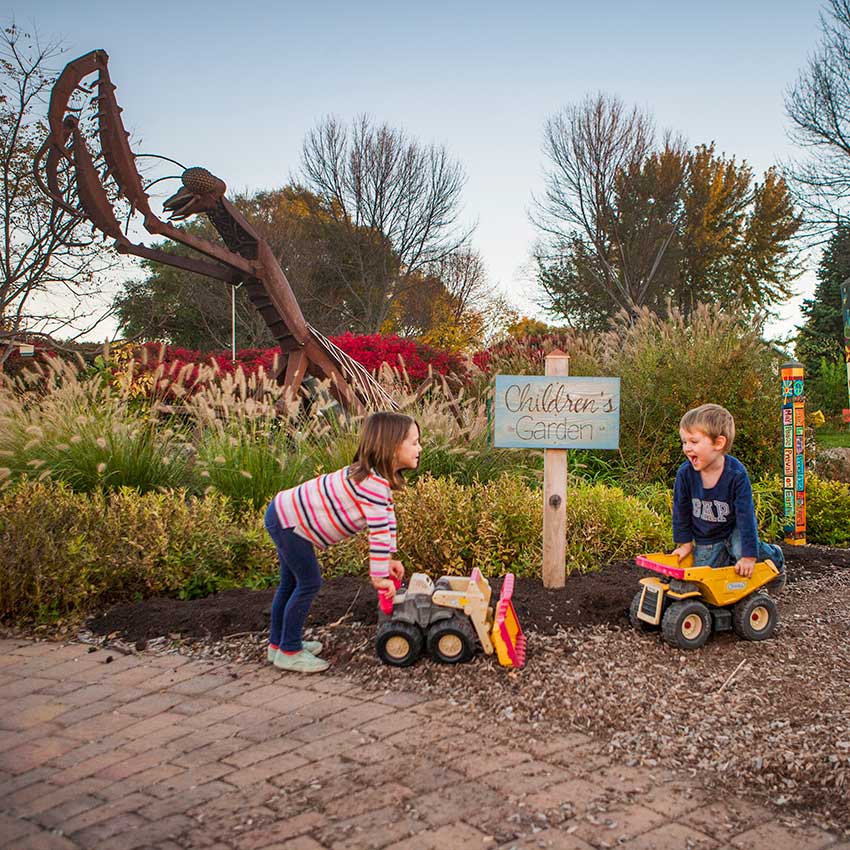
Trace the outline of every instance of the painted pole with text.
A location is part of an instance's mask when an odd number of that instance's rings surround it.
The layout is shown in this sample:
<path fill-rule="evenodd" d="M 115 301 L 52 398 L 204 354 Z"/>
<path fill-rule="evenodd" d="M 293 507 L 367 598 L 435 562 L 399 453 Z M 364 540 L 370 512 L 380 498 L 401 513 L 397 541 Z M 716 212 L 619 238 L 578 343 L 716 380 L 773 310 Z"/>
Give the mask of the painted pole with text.
<path fill-rule="evenodd" d="M 804 369 L 801 363 L 793 361 L 782 364 L 781 370 L 782 394 L 783 454 L 784 539 L 785 543 L 795 545 L 806 544 L 805 465 L 805 400 Z"/>
<path fill-rule="evenodd" d="M 562 588 L 566 583 L 566 513 L 568 448 L 618 449 L 619 442 L 620 378 L 569 377 L 569 356 L 561 350 L 555 350 L 545 357 L 545 376 L 496 375 L 494 411 L 494 447 L 544 448 L 543 554 L 542 579 L 546 588 Z"/>

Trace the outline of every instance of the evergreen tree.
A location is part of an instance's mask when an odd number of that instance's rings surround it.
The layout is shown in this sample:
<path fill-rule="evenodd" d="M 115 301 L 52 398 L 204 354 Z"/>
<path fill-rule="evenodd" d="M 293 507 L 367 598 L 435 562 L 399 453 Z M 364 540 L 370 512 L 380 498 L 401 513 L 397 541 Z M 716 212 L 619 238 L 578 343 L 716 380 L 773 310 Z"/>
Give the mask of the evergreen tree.
<path fill-rule="evenodd" d="M 822 360 L 829 364 L 844 363 L 844 332 L 841 301 L 841 285 L 850 275 L 850 224 L 840 224 L 831 237 L 823 253 L 817 272 L 818 281 L 813 298 L 804 300 L 801 310 L 806 318 L 799 330 L 796 346 L 796 356 L 804 365 L 810 378 L 816 376 L 820 372 Z"/>

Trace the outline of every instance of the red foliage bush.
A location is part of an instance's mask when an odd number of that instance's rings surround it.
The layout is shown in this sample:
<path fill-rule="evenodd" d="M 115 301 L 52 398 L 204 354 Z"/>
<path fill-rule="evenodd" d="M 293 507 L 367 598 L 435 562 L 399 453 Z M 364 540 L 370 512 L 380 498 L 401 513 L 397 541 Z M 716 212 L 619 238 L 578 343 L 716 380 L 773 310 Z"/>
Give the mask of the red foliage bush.
<path fill-rule="evenodd" d="M 0 372 L 4 373 L 9 379 L 14 379 L 23 371 L 34 366 L 46 364 L 47 360 L 58 356 L 55 352 L 46 347 L 40 339 L 24 338 L 19 341 L 34 345 L 34 354 L 27 356 L 21 356 L 18 345 L 14 344 L 7 358 L 0 368 Z M 0 346 L 0 356 L 5 352 Z"/>
<path fill-rule="evenodd" d="M 466 370 L 465 363 L 459 355 L 439 350 L 425 344 L 393 335 L 385 336 L 378 334 L 356 336 L 350 333 L 330 338 L 334 344 L 370 371 L 376 371 L 385 363 L 397 369 L 403 368 L 414 385 L 427 377 L 429 369 L 442 374 L 463 374 Z M 135 349 L 135 369 L 137 375 L 153 372 L 162 364 L 166 375 L 174 379 L 182 375 L 181 382 L 187 389 L 197 385 L 200 366 L 214 364 L 220 374 L 233 374 L 238 368 L 248 377 L 256 373 L 261 366 L 268 375 L 275 374 L 275 360 L 281 356 L 277 348 L 256 348 L 237 350 L 235 363 L 230 352 L 205 352 L 165 346 L 160 343 L 145 343 Z"/>
<path fill-rule="evenodd" d="M 395 368 L 403 367 L 407 374 L 414 382 L 427 377 L 429 365 L 434 372 L 442 374 L 464 374 L 466 368 L 462 358 L 455 353 L 439 350 L 421 342 L 392 335 L 373 334 L 356 336 L 348 332 L 332 339 L 336 345 L 355 360 L 370 370 L 374 371 L 380 368 L 383 363 Z"/>

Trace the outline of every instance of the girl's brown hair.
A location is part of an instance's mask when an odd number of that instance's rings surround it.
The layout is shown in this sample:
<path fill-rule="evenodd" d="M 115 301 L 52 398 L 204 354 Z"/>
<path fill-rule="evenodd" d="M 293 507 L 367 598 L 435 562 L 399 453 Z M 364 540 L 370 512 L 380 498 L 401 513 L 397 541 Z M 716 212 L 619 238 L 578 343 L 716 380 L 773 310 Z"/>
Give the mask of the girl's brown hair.
<path fill-rule="evenodd" d="M 392 489 L 401 489 L 405 482 L 400 472 L 394 469 L 395 450 L 405 440 L 412 424 L 419 428 L 415 420 L 406 415 L 392 412 L 377 412 L 368 416 L 363 425 L 357 450 L 350 468 L 351 477 L 358 483 L 363 481 L 373 469 L 388 481 Z"/>

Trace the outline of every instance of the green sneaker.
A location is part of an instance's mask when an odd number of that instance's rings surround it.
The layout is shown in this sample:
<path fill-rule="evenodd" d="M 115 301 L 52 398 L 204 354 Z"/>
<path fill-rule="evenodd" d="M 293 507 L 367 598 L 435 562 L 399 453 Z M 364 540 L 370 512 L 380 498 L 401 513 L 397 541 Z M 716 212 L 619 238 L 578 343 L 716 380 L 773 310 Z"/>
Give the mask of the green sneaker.
<path fill-rule="evenodd" d="M 314 655 L 318 656 L 322 652 L 323 644 L 319 641 L 304 640 L 302 643 L 302 649 L 307 651 Z M 270 663 L 274 663 L 279 648 L 269 645 L 267 649 L 267 661 Z"/>
<path fill-rule="evenodd" d="M 289 655 L 279 651 L 276 655 L 273 664 L 279 669 L 295 672 L 306 673 L 316 673 L 325 671 L 330 666 L 328 661 L 316 657 L 308 651 L 302 649 L 302 651 Z"/>

